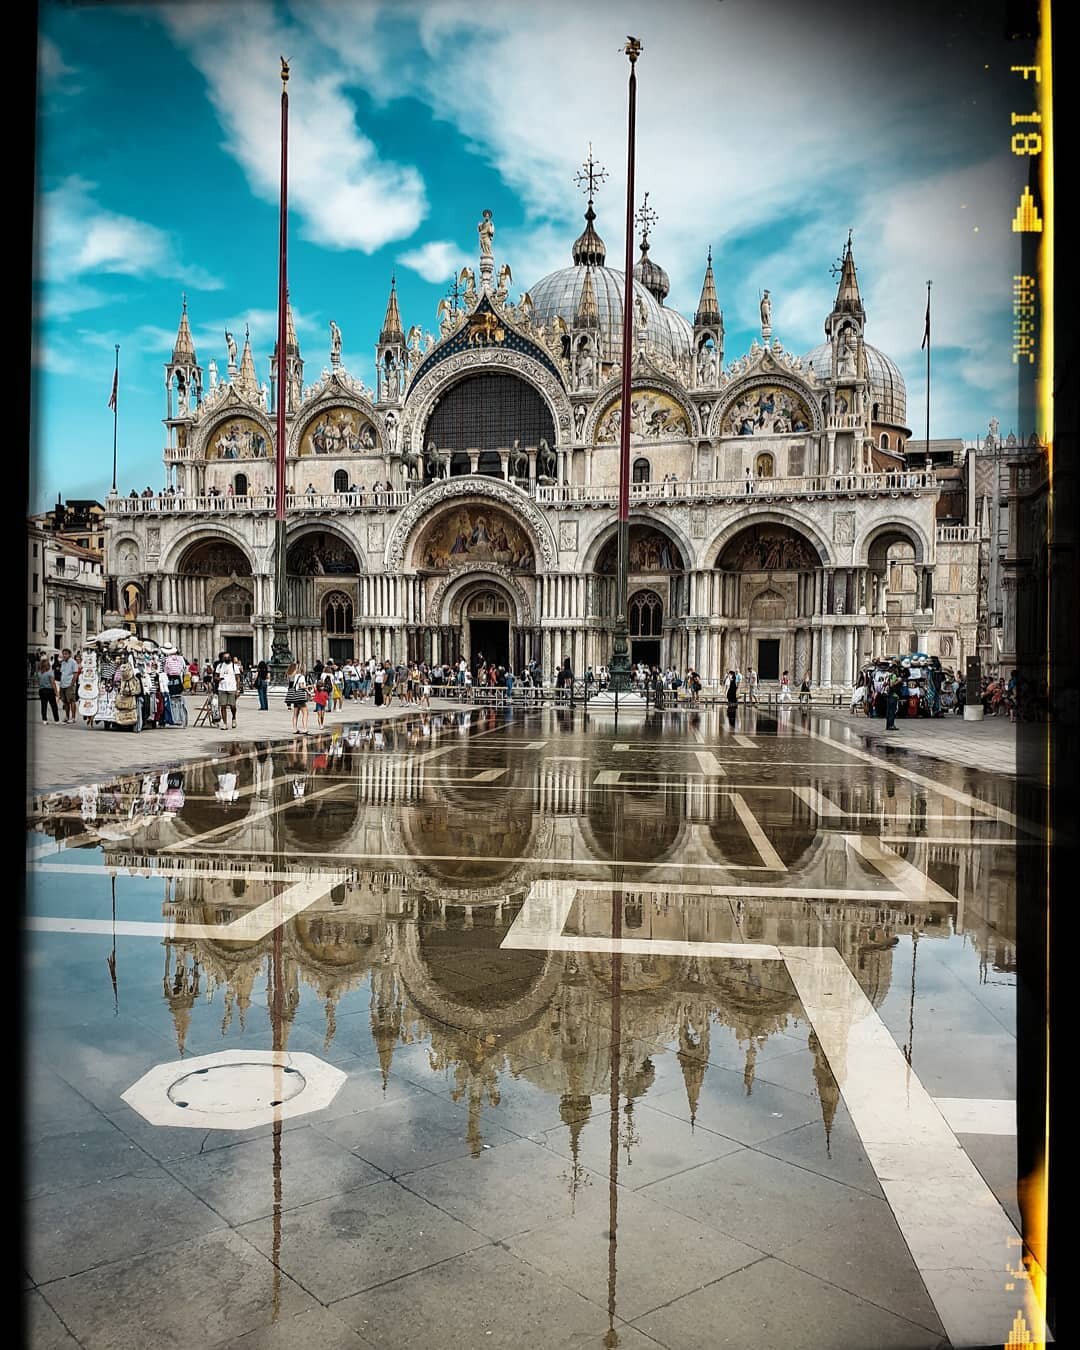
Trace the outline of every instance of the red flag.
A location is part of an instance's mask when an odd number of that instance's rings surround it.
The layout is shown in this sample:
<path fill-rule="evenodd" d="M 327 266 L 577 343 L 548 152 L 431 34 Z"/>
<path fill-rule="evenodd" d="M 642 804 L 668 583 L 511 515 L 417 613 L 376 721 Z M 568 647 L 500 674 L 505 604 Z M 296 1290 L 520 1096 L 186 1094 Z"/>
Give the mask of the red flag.
<path fill-rule="evenodd" d="M 922 349 L 926 348 L 930 340 L 930 299 L 928 290 L 928 299 L 925 320 L 925 327 L 923 340 L 921 345 Z"/>
<path fill-rule="evenodd" d="M 115 411 L 117 407 L 118 377 L 118 368 L 114 372 L 114 377 L 111 394 L 107 405 L 109 409 Z"/>

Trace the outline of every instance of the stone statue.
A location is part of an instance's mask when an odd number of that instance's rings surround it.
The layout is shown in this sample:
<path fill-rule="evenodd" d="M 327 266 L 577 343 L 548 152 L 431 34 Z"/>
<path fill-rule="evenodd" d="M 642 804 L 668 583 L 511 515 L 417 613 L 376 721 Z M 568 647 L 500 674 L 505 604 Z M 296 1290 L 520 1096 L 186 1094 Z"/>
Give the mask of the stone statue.
<path fill-rule="evenodd" d="M 554 484 L 557 471 L 557 455 L 549 446 L 547 440 L 541 437 L 536 459 L 537 465 L 537 476 L 539 481 L 547 480 Z"/>
<path fill-rule="evenodd" d="M 508 456 L 508 473 L 511 478 L 527 479 L 529 474 L 529 461 L 527 452 L 521 449 L 519 440 L 515 439 L 513 446 Z"/>
<path fill-rule="evenodd" d="M 771 329 L 771 313 L 772 307 L 769 290 L 765 288 L 760 305 L 760 313 L 762 329 Z"/>
<path fill-rule="evenodd" d="M 422 331 L 419 325 L 413 325 L 410 329 L 406 338 L 407 360 L 410 368 L 415 369 L 423 359 L 422 342 Z"/>
<path fill-rule="evenodd" d="M 850 326 L 845 326 L 841 333 L 837 372 L 838 378 L 846 378 L 853 379 L 857 377 L 856 358 L 856 351 Z"/>
<path fill-rule="evenodd" d="M 406 479 L 422 478 L 423 462 L 423 456 L 407 447 L 402 451 L 401 460 L 404 474 Z"/>
<path fill-rule="evenodd" d="M 259 386 L 259 395 L 264 408 L 269 411 L 269 389 L 265 382 Z"/>
<path fill-rule="evenodd" d="M 434 335 L 430 331 L 425 331 L 424 336 L 424 352 L 427 353 L 434 347 L 435 343 Z"/>
<path fill-rule="evenodd" d="M 340 330 L 335 321 L 331 320 L 329 324 L 330 332 L 330 354 L 332 366 L 340 365 L 342 339 Z"/>
<path fill-rule="evenodd" d="M 996 417 L 991 417 L 989 421 L 989 433 L 995 443 L 998 440 L 1000 423 Z"/>
<path fill-rule="evenodd" d="M 587 415 L 587 410 L 584 404 L 579 404 L 575 411 L 575 419 L 576 437 L 580 441 L 583 435 L 584 426 Z"/>
<path fill-rule="evenodd" d="M 177 410 L 179 416 L 186 416 L 189 408 L 188 399 L 188 390 L 186 381 L 182 375 L 178 373 L 176 378 L 177 400 Z"/>
<path fill-rule="evenodd" d="M 425 452 L 425 469 L 428 477 L 432 481 L 446 477 L 449 455 L 439 451 L 434 441 L 430 441 Z"/>
<path fill-rule="evenodd" d="M 237 363 L 237 346 L 234 338 L 232 334 L 229 330 L 225 330 L 225 336 L 228 352 L 228 363 L 230 367 L 235 367 Z"/>
<path fill-rule="evenodd" d="M 592 352 L 592 341 L 587 337 L 582 339 L 577 360 L 577 389 L 587 389 L 592 387 L 595 364 Z"/>
<path fill-rule="evenodd" d="M 492 243 L 495 232 L 491 210 L 484 210 L 482 214 L 482 220 L 477 226 L 480 243 L 480 253 L 483 258 L 493 258 L 493 250 Z"/>
<path fill-rule="evenodd" d="M 501 302 L 505 300 L 508 294 L 510 285 L 512 284 L 512 276 L 511 269 L 508 263 L 504 263 L 499 269 L 496 295 L 497 299 Z"/>
<path fill-rule="evenodd" d="M 523 320 L 528 322 L 533 312 L 534 307 L 530 291 L 526 291 L 521 295 L 518 306 Z"/>
<path fill-rule="evenodd" d="M 453 309 L 448 299 L 444 296 L 439 302 L 437 309 L 437 318 L 439 322 L 441 337 L 445 338 L 449 333 L 453 323 Z"/>
<path fill-rule="evenodd" d="M 475 298 L 475 275 L 471 268 L 463 267 L 458 278 L 459 285 L 464 288 L 464 298 L 467 304 L 471 304 Z"/>
<path fill-rule="evenodd" d="M 397 446 L 397 442 L 398 426 L 397 417 L 393 410 L 389 410 L 386 415 L 385 420 L 388 448 L 391 453 L 395 453 Z"/>
<path fill-rule="evenodd" d="M 218 382 L 218 368 L 215 359 L 211 358 L 208 369 L 210 384 L 210 389 L 216 389 Z"/>

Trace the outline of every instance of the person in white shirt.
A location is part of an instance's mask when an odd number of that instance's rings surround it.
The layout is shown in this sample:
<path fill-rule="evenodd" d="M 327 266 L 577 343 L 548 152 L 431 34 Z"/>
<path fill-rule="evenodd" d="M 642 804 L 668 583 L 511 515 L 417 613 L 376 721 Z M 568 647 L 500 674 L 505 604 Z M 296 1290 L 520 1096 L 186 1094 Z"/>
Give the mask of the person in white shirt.
<path fill-rule="evenodd" d="M 232 728 L 236 728 L 237 700 L 238 689 L 237 666 L 227 651 L 223 656 L 215 671 L 218 680 L 217 693 L 224 729 L 229 727 L 228 713 L 232 713 Z"/>

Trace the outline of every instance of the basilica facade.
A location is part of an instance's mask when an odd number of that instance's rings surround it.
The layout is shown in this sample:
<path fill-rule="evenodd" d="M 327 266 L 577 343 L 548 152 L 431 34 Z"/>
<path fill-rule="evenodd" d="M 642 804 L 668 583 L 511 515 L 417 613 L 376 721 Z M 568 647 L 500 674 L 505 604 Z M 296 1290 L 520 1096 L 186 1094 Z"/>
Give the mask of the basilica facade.
<path fill-rule="evenodd" d="M 478 268 L 464 268 L 438 312 L 438 335 L 402 323 L 394 282 L 376 347 L 376 388 L 370 389 L 343 367 L 339 327 L 332 322 L 329 363 L 310 383 L 289 309 L 283 369 L 275 347 L 268 386 L 259 382 L 249 338 L 239 355 L 231 333 L 224 376 L 212 359 L 204 379 L 185 309 L 166 369 L 166 491 L 151 497 L 109 497 L 110 622 L 136 624 L 138 631 L 203 660 L 227 648 L 247 662 L 269 656 L 275 610 L 286 616 L 291 649 L 300 659 L 491 660 L 516 667 L 535 657 L 548 677 L 569 656 L 576 674 L 611 660 L 614 617 L 620 419 L 630 417 L 632 477 L 628 617 L 632 660 L 698 670 L 707 680 L 753 666 L 767 685 L 784 671 L 826 687 L 846 686 L 869 655 L 917 650 L 961 658 L 976 651 L 976 584 L 959 536 L 941 532 L 935 472 L 909 463 L 906 391 L 898 368 L 865 340 L 866 317 L 849 238 L 821 346 L 796 356 L 773 333 L 771 296 L 761 297 L 761 338 L 730 360 L 711 252 L 693 322 L 667 305 L 668 275 L 650 258 L 647 232 L 634 273 L 631 408 L 621 408 L 623 274 L 608 267 L 591 199 L 569 264 L 512 298 L 510 265 L 496 262 L 491 212 L 480 221 Z M 286 455 L 287 594 L 275 595 L 275 455 Z M 907 571 L 910 602 L 899 617 L 888 585 L 898 560 Z M 275 399 L 286 400 L 287 443 L 276 446 Z"/>

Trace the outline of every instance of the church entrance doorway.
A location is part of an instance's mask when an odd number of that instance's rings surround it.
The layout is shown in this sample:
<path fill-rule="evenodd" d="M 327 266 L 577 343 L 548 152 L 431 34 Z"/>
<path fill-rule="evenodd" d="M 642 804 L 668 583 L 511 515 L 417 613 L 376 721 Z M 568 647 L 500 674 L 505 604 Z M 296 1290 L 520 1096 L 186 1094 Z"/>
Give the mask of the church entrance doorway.
<path fill-rule="evenodd" d="M 757 671 L 760 680 L 778 680 L 780 673 L 780 639 L 759 639 L 757 645 L 758 652 Z"/>
<path fill-rule="evenodd" d="M 254 639 L 251 635 L 222 634 L 222 650 L 227 651 L 234 657 L 238 657 L 246 671 L 254 664 Z"/>
<path fill-rule="evenodd" d="M 329 659 L 336 663 L 344 663 L 354 659 L 354 641 L 352 637 L 328 638 Z"/>
<path fill-rule="evenodd" d="M 508 666 L 510 651 L 509 622 L 505 619 L 470 619 L 470 656 L 474 667 L 482 653 L 485 665 Z"/>
<path fill-rule="evenodd" d="M 660 666 L 660 639 L 632 639 L 631 644 L 631 664 L 645 663 L 649 667 Z"/>

